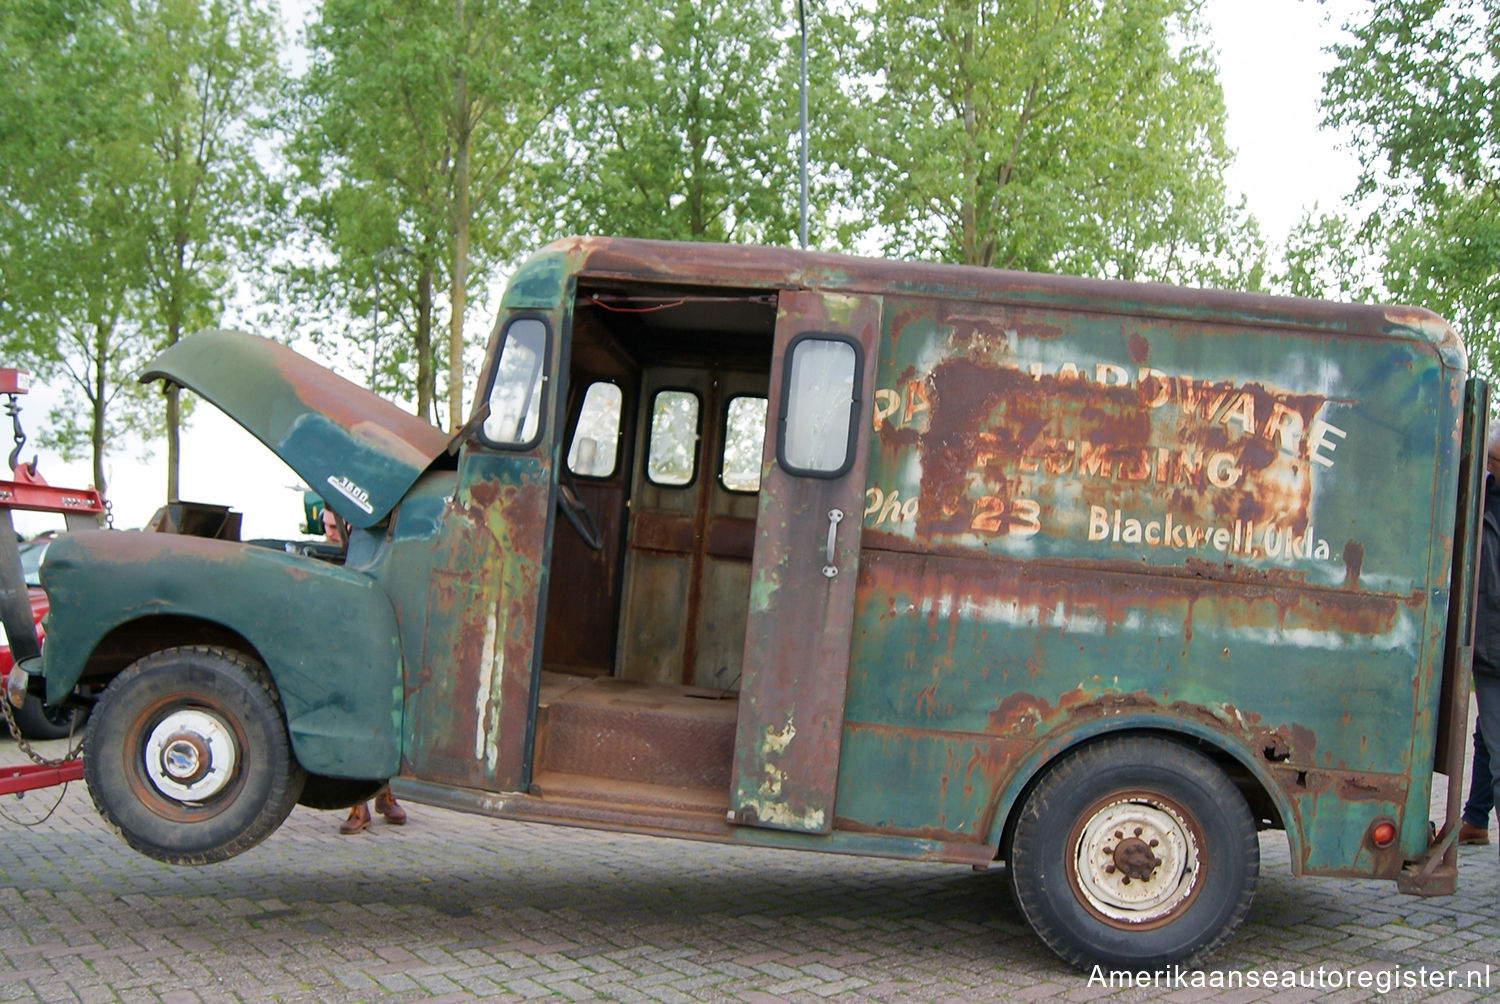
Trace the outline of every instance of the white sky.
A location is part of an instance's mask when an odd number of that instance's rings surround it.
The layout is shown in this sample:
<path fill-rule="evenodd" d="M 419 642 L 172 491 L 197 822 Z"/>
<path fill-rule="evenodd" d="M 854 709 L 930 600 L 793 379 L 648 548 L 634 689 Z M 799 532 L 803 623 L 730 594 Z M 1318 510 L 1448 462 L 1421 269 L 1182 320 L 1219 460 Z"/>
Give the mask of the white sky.
<path fill-rule="evenodd" d="M 1228 114 L 1228 138 L 1238 157 L 1227 178 L 1231 191 L 1244 193 L 1268 240 L 1281 240 L 1309 207 L 1332 210 L 1353 187 L 1359 169 L 1356 159 L 1340 147 L 1339 138 L 1319 129 L 1322 75 L 1333 61 L 1323 50 L 1339 36 L 1338 26 L 1358 7 L 1357 0 L 1206 0 L 1205 11 L 1219 61 Z M 183 499 L 231 505 L 244 513 L 244 537 L 297 537 L 301 511 L 301 487 L 295 474 L 258 442 L 208 404 L 198 407 L 184 436 L 181 472 Z M 112 453 L 106 465 L 117 527 L 136 527 L 145 522 L 165 498 L 164 450 L 160 445 L 151 459 L 143 460 L 127 446 Z M 40 471 L 53 485 L 80 486 L 91 482 L 91 465 L 42 457 Z M 21 400 L 23 424 L 34 436 L 47 416 L 49 389 L 38 387 Z M 25 533 L 60 525 L 60 519 L 16 513 L 16 525 Z M 470 339 L 483 339 L 493 319 L 476 315 L 470 318 Z M 23 460 L 36 454 L 29 445 Z"/>

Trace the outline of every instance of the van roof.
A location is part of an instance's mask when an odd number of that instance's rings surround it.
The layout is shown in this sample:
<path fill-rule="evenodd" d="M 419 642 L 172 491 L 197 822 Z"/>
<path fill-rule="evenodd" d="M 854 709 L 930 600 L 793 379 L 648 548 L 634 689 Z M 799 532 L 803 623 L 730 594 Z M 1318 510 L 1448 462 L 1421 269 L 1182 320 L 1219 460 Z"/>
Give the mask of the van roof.
<path fill-rule="evenodd" d="M 558 301 L 558 286 L 574 277 L 678 286 L 734 286 L 740 288 L 812 288 L 855 293 L 918 296 L 1178 319 L 1214 320 L 1251 327 L 1294 328 L 1428 343 L 1447 366 L 1467 370 L 1467 355 L 1460 337 L 1447 322 L 1427 309 L 1411 306 L 1347 304 L 1319 300 L 967 266 L 876 259 L 775 247 L 663 241 L 605 237 L 571 237 L 552 242 L 522 264 L 509 284 L 503 306 L 542 308 Z"/>

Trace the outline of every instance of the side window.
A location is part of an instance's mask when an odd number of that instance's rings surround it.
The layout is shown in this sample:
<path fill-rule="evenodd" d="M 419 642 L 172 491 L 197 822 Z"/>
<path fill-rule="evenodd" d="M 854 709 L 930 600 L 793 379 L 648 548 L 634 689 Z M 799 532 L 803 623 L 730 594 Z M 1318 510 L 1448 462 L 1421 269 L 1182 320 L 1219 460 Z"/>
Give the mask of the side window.
<path fill-rule="evenodd" d="M 547 325 L 537 318 L 518 318 L 507 327 L 489 399 L 490 413 L 483 425 L 483 437 L 490 443 L 505 446 L 529 446 L 538 439 L 546 355 Z"/>
<path fill-rule="evenodd" d="M 662 486 L 682 486 L 692 483 L 696 475 L 700 401 L 694 392 L 683 390 L 661 390 L 653 397 L 651 433 L 647 454 L 647 477 L 652 483 Z"/>
<path fill-rule="evenodd" d="M 601 381 L 592 384 L 587 390 L 568 456 L 568 468 L 576 476 L 588 478 L 608 478 L 615 473 L 618 448 L 622 394 L 620 388 L 612 383 Z"/>
<path fill-rule="evenodd" d="M 860 383 L 861 354 L 856 343 L 830 335 L 802 334 L 793 339 L 788 351 L 778 429 L 779 463 L 791 474 L 835 478 L 846 472 L 852 462 L 857 433 L 858 408 L 854 390 Z"/>
<path fill-rule="evenodd" d="M 724 445 L 719 477 L 724 489 L 734 492 L 753 493 L 759 491 L 766 422 L 767 399 L 759 396 L 735 396 L 729 402 L 726 414 Z"/>

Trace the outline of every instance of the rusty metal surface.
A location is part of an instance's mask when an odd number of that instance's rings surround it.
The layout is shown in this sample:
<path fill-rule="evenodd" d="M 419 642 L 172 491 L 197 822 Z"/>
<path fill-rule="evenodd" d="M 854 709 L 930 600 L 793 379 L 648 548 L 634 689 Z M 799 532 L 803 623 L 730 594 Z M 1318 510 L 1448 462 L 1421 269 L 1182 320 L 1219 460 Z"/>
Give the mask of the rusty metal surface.
<path fill-rule="evenodd" d="M 1193 323 L 1072 309 L 997 309 L 939 299 L 887 300 L 865 521 L 865 571 L 856 623 L 839 804 L 840 826 L 990 841 L 1007 807 L 996 795 L 1085 716 L 1169 727 L 1194 718 L 1271 781 L 1292 827 L 1306 834 L 1302 868 L 1393 874 L 1401 859 L 1360 845 L 1365 822 L 1382 812 L 1403 821 L 1401 847 L 1410 856 L 1425 846 L 1426 819 L 1404 809 L 1426 800 L 1455 496 L 1457 419 L 1462 373 L 1443 366 L 1442 346 L 1396 337 L 1315 337 L 1293 329 L 1254 332 L 1212 312 Z"/>
<path fill-rule="evenodd" d="M 721 816 L 727 800 L 737 707 L 735 698 L 704 690 L 684 692 L 681 688 L 605 678 L 585 682 L 543 701 L 538 711 L 536 771 L 552 771 L 681 788 L 698 789 L 713 793 Z"/>
<path fill-rule="evenodd" d="M 970 269 L 874 262 L 778 250 L 581 239 L 552 244 L 506 300 L 519 307 L 572 271 L 648 290 L 655 284 L 876 291 L 886 296 L 864 508 L 864 552 L 837 797 L 840 831 L 930 842 L 951 858 L 955 847 L 992 844 L 1021 785 L 1066 745 L 1113 728 L 1158 728 L 1218 746 L 1269 799 L 1264 809 L 1290 827 L 1298 870 L 1389 875 L 1425 845 L 1428 788 L 1457 471 L 1455 446 L 1466 358 L 1454 333 L 1432 314 L 1403 308 L 1363 307 Z M 1398 848 L 1377 854 L 1363 839 L 1375 816 L 1400 820 Z M 806 671 L 771 702 L 785 717 L 817 674 Z M 762 512 L 761 533 L 791 533 L 789 519 Z M 752 585 L 752 618 L 762 590 L 780 585 L 758 577 Z M 752 631 L 747 651 L 776 640 Z M 772 718 L 748 699 L 745 713 Z M 831 766 L 838 742 L 821 746 Z M 740 756 L 755 755 L 741 732 Z"/>
<path fill-rule="evenodd" d="M 777 416 L 784 415 L 782 370 L 791 340 L 806 332 L 846 334 L 864 349 L 853 393 L 857 407 L 866 407 L 874 380 L 874 362 L 882 305 L 878 298 L 785 292 L 778 319 L 750 596 L 731 811 L 738 823 L 825 834 L 833 829 L 845 700 L 845 684 L 850 668 L 850 636 L 860 564 L 860 540 L 855 517 L 863 491 L 870 435 L 867 424 L 860 422 L 851 467 L 839 477 L 796 477 L 783 470 L 777 458 Z M 831 512 L 849 514 L 841 532 L 829 537 Z"/>
<path fill-rule="evenodd" d="M 572 236 L 552 243 L 531 257 L 507 289 L 503 303 L 506 308 L 543 307 L 556 302 L 569 279 L 576 275 L 660 284 L 753 287 L 769 289 L 816 289 L 884 295 L 903 294 L 989 304 L 1086 309 L 1104 315 L 1124 315 L 1193 322 L 1210 315 L 1249 329 L 1300 329 L 1321 333 L 1411 337 L 1434 346 L 1451 368 L 1467 369 L 1462 343 L 1449 325 L 1432 312 L 1413 307 L 1340 304 L 1311 300 L 921 262 L 876 260 L 783 248 Z"/>
<path fill-rule="evenodd" d="M 534 454 L 507 454 L 473 450 L 464 453 L 460 466 L 457 492 L 445 514 L 431 581 L 391 585 L 427 595 L 427 629 L 423 660 L 408 681 L 409 742 L 401 771 L 414 777 L 485 790 L 518 790 L 524 787 L 534 663 L 540 647 L 541 602 L 547 586 L 546 562 L 552 522 L 549 463 Z"/>
<path fill-rule="evenodd" d="M 180 535 L 105 530 L 63 535 L 51 544 L 41 575 L 50 600 L 42 662 L 50 704 L 60 702 L 84 678 L 102 680 L 149 653 L 178 645 L 220 644 L 247 651 L 265 663 L 275 682 L 296 756 L 309 771 L 339 777 L 379 779 L 393 775 L 399 762 L 403 652 L 391 596 L 375 580 L 360 572 L 309 557 L 243 543 Z"/>
<path fill-rule="evenodd" d="M 982 270 L 874 262 L 781 250 L 573 239 L 552 245 L 517 272 L 504 309 L 546 312 L 552 332 L 540 442 L 518 453 L 465 444 L 456 473 L 427 471 L 446 443 L 440 433 L 274 346 L 225 333 L 181 344 L 152 371 L 206 393 L 317 483 L 343 484 L 331 502 L 358 527 L 396 518 L 359 538 L 369 555 L 342 572 L 386 591 L 405 658 L 403 772 L 434 799 L 505 814 L 765 843 L 982 863 L 992 858 L 1007 816 L 1030 779 L 1072 745 L 1115 730 L 1161 730 L 1213 751 L 1243 785 L 1263 822 L 1286 824 L 1297 871 L 1392 876 L 1425 851 L 1457 491 L 1464 352 L 1447 325 L 1420 310 L 1336 305 Z M 569 588 L 592 572 L 580 561 L 550 590 L 555 481 L 572 293 L 580 274 L 620 296 L 661 285 L 739 290 L 734 308 L 712 298 L 673 324 L 643 374 L 674 346 L 711 342 L 715 312 L 737 311 L 736 362 L 757 359 L 766 297 L 780 296 L 770 414 L 789 337 L 804 331 L 854 332 L 866 349 L 857 464 L 841 479 L 792 478 L 776 466 L 773 419 L 755 528 L 735 744 L 725 753 L 723 708 L 684 715 L 681 744 L 654 747 L 664 712 L 619 700 L 566 702 L 534 718 L 544 631 L 597 630 L 599 610 L 570 621 Z M 620 651 L 667 625 L 648 674 L 666 680 L 701 679 L 700 639 L 741 630 L 724 612 L 743 590 L 746 512 L 719 509 L 712 472 L 701 462 L 694 492 L 640 487 L 609 502 L 630 525 Z M 699 799 L 644 794 L 630 785 L 698 790 L 723 772 L 733 756 L 727 808 L 740 826 L 706 819 Z M 301 646 L 331 692 L 360 680 L 348 655 L 288 633 L 274 644 Z M 129 591 L 120 578 L 90 584 L 78 570 L 64 592 L 99 620 Z M 87 661 L 91 629 L 81 614 L 48 662 L 50 686 Z M 209 592 L 204 572 L 147 588 L 144 605 Z M 824 578 L 827 511 L 849 514 L 837 535 L 836 577 Z M 1367 835 L 1379 819 L 1398 824 L 1397 845 L 1377 851 Z M 99 563 L 133 575 L 140 561 L 101 551 Z M 241 583 L 254 594 L 275 589 L 290 573 Z M 538 793 L 524 796 L 534 752 L 543 759 Z M 705 459 L 721 410 L 706 407 Z M 213 541 L 172 545 L 186 562 Z M 666 555 L 668 572 L 629 564 Z M 701 383 L 715 372 L 707 362 L 686 372 Z"/>
<path fill-rule="evenodd" d="M 447 448 L 448 436 L 433 426 L 278 343 L 241 332 L 210 329 L 184 339 L 160 355 L 141 377 L 143 383 L 162 378 L 190 389 L 217 406 L 265 444 L 322 495 L 331 508 L 354 527 L 369 527 L 385 517 L 433 460 Z"/>

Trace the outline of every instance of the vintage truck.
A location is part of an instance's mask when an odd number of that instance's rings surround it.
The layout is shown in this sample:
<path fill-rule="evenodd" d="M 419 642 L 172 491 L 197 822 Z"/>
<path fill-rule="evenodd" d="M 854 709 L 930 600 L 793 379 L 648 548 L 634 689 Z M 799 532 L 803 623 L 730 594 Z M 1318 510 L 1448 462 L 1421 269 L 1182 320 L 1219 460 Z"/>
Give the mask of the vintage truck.
<path fill-rule="evenodd" d="M 741 844 L 1005 867 L 1019 908 L 1040 937 L 1068 962 L 1142 968 L 1201 961 L 1246 915 L 1258 878 L 1260 829 L 1283 829 L 1297 874 L 1391 879 L 1414 893 L 1453 889 L 1452 826 L 1429 831 L 1435 776 L 1461 774 L 1474 545 L 1486 396 L 1450 326 L 1428 312 L 753 248 L 580 237 L 546 246 L 513 275 L 490 342 L 473 419 L 450 436 L 274 342 L 227 330 L 202 333 L 167 350 L 145 375 L 191 389 L 235 418 L 296 470 L 352 528 L 341 562 L 206 536 L 98 531 L 57 540 L 42 569 L 51 604 L 39 687 L 54 704 L 83 684 L 105 685 L 86 732 L 85 775 L 99 811 L 133 848 L 169 863 L 212 863 L 253 847 L 300 803 L 329 809 L 363 800 L 389 778 L 404 798 L 499 817 Z"/>

